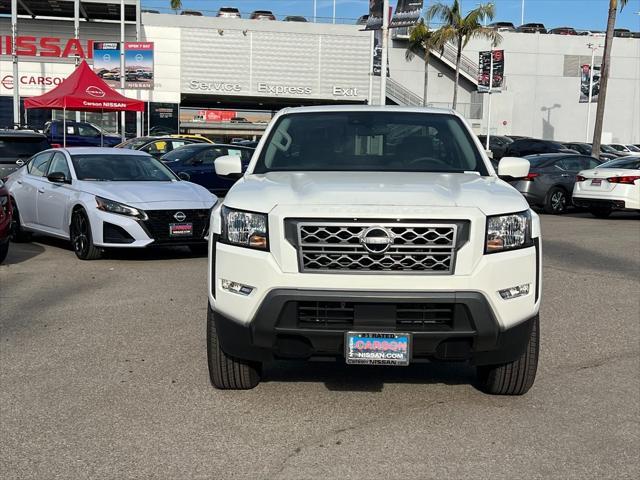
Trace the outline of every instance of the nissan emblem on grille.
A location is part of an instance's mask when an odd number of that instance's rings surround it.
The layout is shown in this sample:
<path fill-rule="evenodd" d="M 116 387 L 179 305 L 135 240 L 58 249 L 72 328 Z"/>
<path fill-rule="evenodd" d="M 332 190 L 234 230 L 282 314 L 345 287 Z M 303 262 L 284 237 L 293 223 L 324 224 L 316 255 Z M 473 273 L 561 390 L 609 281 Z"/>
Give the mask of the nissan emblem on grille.
<path fill-rule="evenodd" d="M 345 271 L 352 273 L 393 273 L 452 274 L 454 269 L 458 226 L 454 223 L 379 222 L 327 220 L 321 223 L 301 221 L 297 223 L 297 236 L 299 260 L 301 271 L 321 273 Z"/>
<path fill-rule="evenodd" d="M 186 215 L 183 212 L 179 211 L 174 214 L 175 221 L 181 222 L 185 220 L 186 219 Z"/>
<path fill-rule="evenodd" d="M 365 230 L 360 237 L 360 242 L 369 253 L 376 254 L 382 254 L 387 251 L 393 242 L 394 234 L 382 227 L 378 226 L 374 226 Z"/>

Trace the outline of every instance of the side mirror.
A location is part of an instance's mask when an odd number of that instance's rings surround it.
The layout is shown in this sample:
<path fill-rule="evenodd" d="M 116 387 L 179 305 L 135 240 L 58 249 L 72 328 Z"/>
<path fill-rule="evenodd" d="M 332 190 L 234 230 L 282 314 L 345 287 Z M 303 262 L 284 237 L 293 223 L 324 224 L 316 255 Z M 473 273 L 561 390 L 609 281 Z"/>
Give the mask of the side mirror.
<path fill-rule="evenodd" d="M 179 172 L 177 175 L 180 179 L 185 181 L 189 181 L 191 177 L 190 176 L 188 173 L 184 172 Z"/>
<path fill-rule="evenodd" d="M 70 179 L 67 179 L 66 175 L 64 173 L 60 172 L 53 172 L 47 176 L 48 181 L 52 183 L 71 183 Z"/>
<path fill-rule="evenodd" d="M 228 155 L 224 155 L 226 156 L 221 156 L 215 159 L 215 171 L 218 176 L 234 179 L 241 178 L 243 170 L 240 156 Z"/>
<path fill-rule="evenodd" d="M 498 176 L 504 180 L 513 180 L 523 178 L 529 174 L 530 166 L 529 161 L 523 158 L 513 157 L 503 157 L 498 164 Z"/>

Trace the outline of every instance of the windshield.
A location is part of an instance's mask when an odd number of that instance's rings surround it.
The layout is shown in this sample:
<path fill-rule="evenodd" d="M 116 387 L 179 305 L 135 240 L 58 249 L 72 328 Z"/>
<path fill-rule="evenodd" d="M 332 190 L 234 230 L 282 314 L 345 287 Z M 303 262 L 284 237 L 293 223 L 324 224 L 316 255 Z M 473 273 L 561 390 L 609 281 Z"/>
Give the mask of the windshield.
<path fill-rule="evenodd" d="M 162 156 L 161 161 L 175 161 L 188 159 L 197 153 L 202 150 L 202 147 L 190 147 L 184 146 L 173 150 Z"/>
<path fill-rule="evenodd" d="M 168 181 L 177 180 L 176 176 L 160 162 L 152 157 L 144 155 L 110 154 L 105 155 L 95 154 L 88 154 L 84 155 L 72 155 L 72 162 L 78 179 L 90 181 Z"/>
<path fill-rule="evenodd" d="M 334 112 L 296 113 L 282 116 L 272 130 L 258 159 L 253 173 L 258 174 L 274 171 L 377 171 L 410 172 L 462 172 L 473 171 L 484 175 L 488 174 L 480 153 L 467 130 L 459 119 L 453 115 L 383 111 L 338 111 Z"/>
<path fill-rule="evenodd" d="M 136 150 L 147 143 L 148 143 L 149 139 L 147 138 L 135 138 L 130 140 L 129 140 L 117 146 L 119 147 L 116 148 L 122 148 Z"/>
<path fill-rule="evenodd" d="M 15 158 L 22 157 L 30 157 L 39 152 L 51 148 L 48 142 L 45 138 L 37 136 L 31 137 L 26 136 L 24 137 L 4 137 L 0 138 L 0 157 L 11 157 Z"/>
<path fill-rule="evenodd" d="M 611 168 L 634 169 L 640 169 L 640 157 L 626 157 L 612 160 L 611 160 L 598 166 L 597 168 Z"/>

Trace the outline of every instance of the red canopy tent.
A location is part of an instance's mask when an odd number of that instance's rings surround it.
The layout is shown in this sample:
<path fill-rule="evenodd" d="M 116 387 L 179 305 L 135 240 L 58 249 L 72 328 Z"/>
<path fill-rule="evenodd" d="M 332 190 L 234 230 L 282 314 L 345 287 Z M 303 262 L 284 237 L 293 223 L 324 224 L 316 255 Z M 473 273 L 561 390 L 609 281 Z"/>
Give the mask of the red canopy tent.
<path fill-rule="evenodd" d="M 143 101 L 126 97 L 109 87 L 89 66 L 86 61 L 82 61 L 75 71 L 59 85 L 50 91 L 42 95 L 25 99 L 24 103 L 25 109 L 43 109 L 62 110 L 66 113 L 67 109 L 71 110 L 101 112 L 130 111 L 143 112 L 145 107 Z M 63 128 L 64 141 L 66 145 L 66 124 Z M 66 115 L 63 115 L 63 121 L 66 121 Z"/>

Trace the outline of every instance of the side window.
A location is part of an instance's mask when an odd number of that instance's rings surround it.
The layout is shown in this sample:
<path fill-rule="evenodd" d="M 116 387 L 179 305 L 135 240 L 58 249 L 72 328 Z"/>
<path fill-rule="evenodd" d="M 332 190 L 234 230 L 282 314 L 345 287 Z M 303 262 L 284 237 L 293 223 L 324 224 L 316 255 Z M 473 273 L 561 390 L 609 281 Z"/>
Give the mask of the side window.
<path fill-rule="evenodd" d="M 214 165 L 215 159 L 221 156 L 226 154 L 223 149 L 217 148 L 204 148 L 195 158 L 198 164 L 200 161 L 202 165 Z"/>
<path fill-rule="evenodd" d="M 67 161 L 63 153 L 59 152 L 55 152 L 51 160 L 50 165 L 48 170 L 48 174 L 55 173 L 64 173 L 66 178 L 70 180 L 71 176 Z"/>
<path fill-rule="evenodd" d="M 163 155 L 169 151 L 169 142 L 163 140 L 159 140 L 151 143 L 141 149 L 141 150 L 146 152 L 153 156 L 158 155 Z"/>
<path fill-rule="evenodd" d="M 191 142 L 181 140 L 175 141 L 177 140 L 173 140 L 172 142 L 171 140 L 171 150 L 178 148 L 187 144 L 190 144 Z"/>
<path fill-rule="evenodd" d="M 591 169 L 596 168 L 599 164 L 600 166 L 600 162 L 599 162 L 593 158 L 589 157 L 585 157 L 583 160 L 583 164 L 582 169 Z"/>
<path fill-rule="evenodd" d="M 29 163 L 27 170 L 29 174 L 36 176 L 44 176 L 47 171 L 48 166 L 51 156 L 51 152 L 47 152 L 42 154 L 36 155 Z"/>
<path fill-rule="evenodd" d="M 87 124 L 77 124 L 78 134 L 81 136 L 92 137 L 99 136 L 100 132 L 92 126 Z"/>
<path fill-rule="evenodd" d="M 587 163 L 581 158 L 576 156 L 575 158 L 565 158 L 557 162 L 556 165 L 560 168 L 565 171 L 578 171 L 584 168 L 582 165 Z"/>

